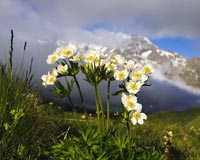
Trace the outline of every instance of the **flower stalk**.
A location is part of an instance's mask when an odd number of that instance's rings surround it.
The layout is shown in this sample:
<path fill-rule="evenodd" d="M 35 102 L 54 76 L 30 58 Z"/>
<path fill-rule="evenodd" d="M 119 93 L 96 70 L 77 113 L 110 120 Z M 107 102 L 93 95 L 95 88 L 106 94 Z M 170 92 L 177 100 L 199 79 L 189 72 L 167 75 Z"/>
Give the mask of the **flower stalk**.
<path fill-rule="evenodd" d="M 97 93 L 98 95 L 97 91 L 98 93 L 97 88 L 97 86 L 96 85 L 94 86 L 95 92 L 95 100 L 96 108 L 97 120 L 98 126 L 100 131 L 100 111 L 99 107 L 98 98 Z"/>
<path fill-rule="evenodd" d="M 88 115 L 86 110 L 86 106 L 83 96 L 81 89 L 81 88 L 77 79 L 76 75 L 73 76 L 73 77 L 77 86 L 79 94 L 81 99 L 83 111 L 85 116 L 86 116 L 87 123 L 89 126 L 89 122 Z"/>
<path fill-rule="evenodd" d="M 108 79 L 107 88 L 107 131 L 109 129 L 110 123 L 110 85 L 111 81 L 109 80 Z"/>
<path fill-rule="evenodd" d="M 95 82 L 94 89 L 95 87 L 95 94 L 96 108 L 97 115 L 99 128 L 101 131 L 101 129 L 103 130 L 105 129 L 104 114 L 102 102 L 99 91 L 98 86 Z"/>
<path fill-rule="evenodd" d="M 73 115 L 76 120 L 78 126 L 80 129 L 80 124 L 78 114 L 75 108 L 75 106 L 70 95 L 69 94 L 68 99 L 69 100 L 71 107 L 72 105 Z M 67 76 L 64 76 L 66 83 L 68 86 L 70 85 L 66 77 Z"/>

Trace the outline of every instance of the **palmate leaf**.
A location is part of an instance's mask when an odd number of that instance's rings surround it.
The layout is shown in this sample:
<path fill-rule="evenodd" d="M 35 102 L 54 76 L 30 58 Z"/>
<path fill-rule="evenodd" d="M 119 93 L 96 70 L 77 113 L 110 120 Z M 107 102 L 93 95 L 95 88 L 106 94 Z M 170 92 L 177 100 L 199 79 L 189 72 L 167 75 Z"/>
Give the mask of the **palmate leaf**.
<path fill-rule="evenodd" d="M 153 84 L 149 84 L 145 83 L 141 86 L 151 86 Z"/>
<path fill-rule="evenodd" d="M 56 81 L 55 84 L 55 86 L 51 91 L 57 94 L 59 96 L 57 97 L 63 98 L 67 96 L 67 92 L 64 86 L 58 81 Z"/>
<path fill-rule="evenodd" d="M 103 80 L 110 80 L 111 82 L 113 76 L 113 72 L 111 71 L 109 72 L 108 73 L 106 68 L 105 65 L 100 65 L 96 66 L 94 62 L 93 64 L 89 64 L 87 65 L 81 66 L 81 70 L 85 76 L 86 77 L 85 80 L 92 85 L 98 84 L 97 85 Z"/>
<path fill-rule="evenodd" d="M 123 91 L 124 93 L 124 90 L 120 90 L 118 91 L 117 91 L 112 94 L 113 96 L 117 96 L 121 94 Z"/>
<path fill-rule="evenodd" d="M 79 71 L 79 67 L 78 63 L 76 63 L 69 61 L 70 63 L 71 64 L 67 66 L 69 66 L 67 75 L 72 76 L 73 76 L 77 75 Z"/>
<path fill-rule="evenodd" d="M 55 93 L 61 98 L 69 97 L 73 89 L 74 80 L 70 80 L 72 81 L 69 83 L 67 83 L 67 88 L 64 87 L 60 81 L 56 81 L 55 84 L 55 86 L 51 91 Z"/>
<path fill-rule="evenodd" d="M 119 83 L 119 88 L 121 88 L 121 90 L 117 91 L 111 95 L 116 96 L 117 96 L 121 94 L 123 92 L 127 92 L 125 85 L 125 84 L 124 80 L 120 85 Z"/>
<path fill-rule="evenodd" d="M 125 89 L 125 82 L 123 81 L 120 85 L 119 83 L 119 88 L 121 88 Z"/>
<path fill-rule="evenodd" d="M 121 105 L 121 111 L 122 111 L 121 115 L 123 119 L 123 121 L 127 122 L 129 120 L 129 116 L 128 112 L 124 106 L 125 105 Z"/>
<path fill-rule="evenodd" d="M 68 91 L 67 89 L 68 95 L 69 96 L 70 95 L 73 89 L 73 84 L 74 86 L 75 80 L 73 78 L 70 83 L 67 83 Z"/>

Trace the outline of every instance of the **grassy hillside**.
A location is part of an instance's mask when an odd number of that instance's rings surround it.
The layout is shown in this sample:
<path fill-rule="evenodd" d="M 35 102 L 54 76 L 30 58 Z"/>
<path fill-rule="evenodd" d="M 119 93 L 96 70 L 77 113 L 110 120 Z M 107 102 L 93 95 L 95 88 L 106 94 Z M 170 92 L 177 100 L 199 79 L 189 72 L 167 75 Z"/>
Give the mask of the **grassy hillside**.
<path fill-rule="evenodd" d="M 154 122 L 158 120 L 163 123 L 169 123 L 167 124 L 172 123 L 170 124 L 175 123 L 186 124 L 191 121 L 199 117 L 200 115 L 200 107 L 198 107 L 188 110 L 184 111 L 168 112 L 161 112 L 153 114 L 149 116 L 149 120 L 150 122 Z"/>
<path fill-rule="evenodd" d="M 193 153 L 197 154 L 197 159 L 200 159 L 200 107 L 197 107 L 186 111 L 174 112 L 162 112 L 153 114 L 149 116 L 148 121 L 144 126 L 148 131 L 150 136 L 159 138 L 162 142 L 164 133 L 168 131 L 172 131 L 173 133 L 172 145 L 177 149 L 175 150 L 187 150 L 189 154 L 193 154 Z M 149 135 L 148 134 L 147 131 L 145 134 Z M 190 155 L 185 155 L 186 157 Z"/>
<path fill-rule="evenodd" d="M 131 135 L 134 141 L 129 143 L 136 143 L 138 148 L 140 145 L 146 148 L 150 147 L 152 148 L 154 147 L 164 155 L 165 155 L 164 150 L 166 146 L 164 136 L 166 136 L 168 132 L 172 131 L 173 136 L 170 142 L 170 150 L 167 155 L 168 159 L 172 160 L 176 160 L 178 159 L 183 160 L 187 159 L 188 160 L 195 160 L 200 159 L 200 106 L 186 111 L 168 112 L 161 112 L 152 114 L 148 116 L 148 119 L 143 126 L 138 125 L 134 126 L 131 125 Z M 69 136 L 72 136 L 74 139 L 74 134 L 81 136 L 77 132 L 77 127 L 75 131 L 72 127 L 76 125 L 73 122 L 72 113 L 68 112 L 63 113 L 61 112 L 56 116 L 64 120 L 66 124 L 71 127 L 71 135 L 69 131 Z M 124 139 L 126 132 L 126 127 L 125 123 L 121 122 L 121 117 L 117 118 L 114 118 L 112 122 L 112 126 L 118 129 L 119 133 L 118 138 Z M 81 120 L 81 124 L 82 128 L 88 128 L 84 123 L 84 119 L 81 119 L 81 115 L 79 115 Z M 95 120 L 94 115 L 90 120 Z M 146 152 L 150 152 L 147 148 Z M 67 145 L 64 142 L 62 143 Z"/>

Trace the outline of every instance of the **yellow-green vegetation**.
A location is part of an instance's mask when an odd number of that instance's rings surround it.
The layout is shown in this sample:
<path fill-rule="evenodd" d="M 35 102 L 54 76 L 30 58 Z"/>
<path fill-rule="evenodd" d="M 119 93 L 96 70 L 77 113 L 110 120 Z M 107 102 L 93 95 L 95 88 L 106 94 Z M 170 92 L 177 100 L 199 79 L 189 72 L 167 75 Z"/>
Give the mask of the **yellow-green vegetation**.
<path fill-rule="evenodd" d="M 130 132 L 127 131 L 126 124 L 118 114 L 113 114 L 115 115 L 111 121 L 111 128 L 106 132 L 103 135 L 98 132 L 95 121 L 96 117 L 94 113 L 89 120 L 93 127 L 88 127 L 84 118 L 81 114 L 79 115 L 80 121 L 80 129 L 76 124 L 71 112 L 66 112 L 63 114 L 59 113 L 58 115 L 59 119 L 63 119 L 65 121 L 66 125 L 65 131 L 61 137 L 59 143 L 53 146 L 51 151 L 47 155 L 53 159 L 56 157 L 59 159 L 66 159 L 67 156 L 70 159 L 98 159 L 99 156 L 103 159 L 142 159 L 147 160 L 151 159 L 158 160 L 163 159 L 178 160 L 196 160 L 200 158 L 200 145 L 199 141 L 200 137 L 200 107 L 198 107 L 190 110 L 177 112 L 162 112 L 149 115 L 146 123 L 142 126 L 138 125 L 130 127 Z"/>
<path fill-rule="evenodd" d="M 200 141 L 199 143 L 200 137 L 200 107 L 199 107 L 185 111 L 175 112 L 163 112 L 150 115 L 147 123 L 143 126 L 144 130 L 143 131 L 147 130 L 148 132 L 144 134 L 149 134 L 149 136 L 156 137 L 162 142 L 163 138 L 164 132 L 171 131 L 173 132 L 172 147 L 173 145 L 174 150 L 173 152 L 179 151 L 183 152 L 182 156 L 184 156 L 186 160 L 187 159 L 200 159 Z M 179 153 L 178 156 L 180 157 Z"/>
<path fill-rule="evenodd" d="M 17 68 L 13 68 L 13 63 L 12 59 L 13 51 L 13 32 L 12 32 L 10 54 L 8 63 L 1 62 L 0 69 L 0 160 L 17 160 L 24 159 L 28 160 L 37 159 L 43 159 L 42 151 L 50 147 L 55 142 L 56 132 L 57 127 L 54 122 L 47 115 L 43 110 L 43 105 L 41 105 L 41 101 L 38 95 L 32 92 L 32 86 L 31 82 L 32 76 L 31 72 L 32 62 L 30 66 L 27 70 L 17 70 Z"/>

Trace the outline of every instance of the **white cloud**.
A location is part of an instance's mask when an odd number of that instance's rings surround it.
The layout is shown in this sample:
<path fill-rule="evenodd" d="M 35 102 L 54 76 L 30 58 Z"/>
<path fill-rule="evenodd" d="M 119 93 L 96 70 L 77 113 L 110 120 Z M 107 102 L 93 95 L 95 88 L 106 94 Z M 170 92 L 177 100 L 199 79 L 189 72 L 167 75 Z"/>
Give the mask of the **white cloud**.
<path fill-rule="evenodd" d="M 89 0 L 61 0 L 53 1 L 55 0 L 38 1 L 32 0 L 28 1 L 18 0 L 1 0 L 0 5 L 0 21 L 5 23 L 0 26 L 0 32 L 6 31 L 12 28 L 16 30 L 20 35 L 22 39 L 41 39 L 45 38 L 54 39 L 61 39 L 64 37 L 70 38 L 76 36 L 76 39 L 80 39 L 82 35 L 87 40 L 88 37 L 94 39 L 93 35 L 88 34 L 84 28 L 92 28 L 93 26 L 100 25 L 107 26 L 108 30 L 116 32 L 124 32 L 130 34 L 138 34 L 147 36 L 152 38 L 169 37 L 196 37 L 200 35 L 200 16 L 199 18 L 200 10 L 200 0 L 167 0 L 142 0 L 138 1 L 134 0 L 103 0 L 99 1 Z M 98 30 L 95 34 L 102 34 L 106 33 Z M 75 32 L 75 30 L 80 32 Z"/>
<path fill-rule="evenodd" d="M 41 45 L 46 45 L 48 43 L 44 40 L 38 39 L 37 42 Z"/>
<path fill-rule="evenodd" d="M 199 88 L 195 88 L 186 84 L 178 75 L 173 77 L 173 79 L 170 79 L 166 77 L 163 73 L 164 73 L 163 69 L 165 70 L 167 70 L 161 67 L 158 67 L 153 74 L 152 77 L 157 80 L 161 81 L 166 82 L 174 86 L 179 87 L 179 88 L 187 91 L 194 94 L 199 95 L 200 95 L 200 90 Z"/>
<path fill-rule="evenodd" d="M 15 35 L 15 47 L 22 48 L 24 41 L 28 41 L 28 47 L 31 55 L 35 56 L 38 63 L 42 61 L 45 62 L 45 58 L 54 48 L 59 43 L 75 42 L 82 43 L 94 43 L 112 46 L 121 45 L 130 40 L 130 35 L 135 34 L 144 35 L 152 38 L 167 37 L 190 37 L 192 38 L 200 35 L 200 9 L 200 1 L 198 0 L 148 0 L 101 0 L 97 1 L 91 0 L 51 0 L 39 1 L 31 0 L 27 1 L 21 0 L 1 0 L 0 5 L 0 21 L 3 22 L 0 26 L 0 31 L 1 35 L 0 40 L 2 42 L 0 45 L 1 53 L 4 52 L 4 49 L 9 47 L 9 41 L 10 29 L 14 29 Z"/>

